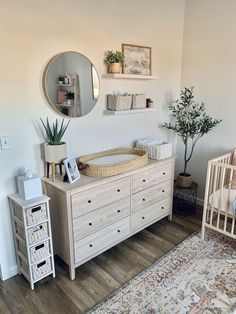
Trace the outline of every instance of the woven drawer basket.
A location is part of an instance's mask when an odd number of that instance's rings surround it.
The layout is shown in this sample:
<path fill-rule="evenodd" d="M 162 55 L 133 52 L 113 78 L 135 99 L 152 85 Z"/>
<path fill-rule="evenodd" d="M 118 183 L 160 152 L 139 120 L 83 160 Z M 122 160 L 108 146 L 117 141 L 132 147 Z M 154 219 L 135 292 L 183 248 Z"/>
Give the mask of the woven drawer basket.
<path fill-rule="evenodd" d="M 46 259 L 46 260 L 32 266 L 32 270 L 33 280 L 37 280 L 41 278 L 48 274 L 52 271 L 52 265 L 51 258 Z M 29 270 L 29 266 L 21 257 L 20 259 L 20 263 L 21 267 L 28 275 L 28 277 L 30 272 Z"/>
<path fill-rule="evenodd" d="M 35 280 L 39 279 L 44 276 L 48 274 L 52 271 L 52 267 L 51 258 L 49 258 L 44 261 L 32 266 L 32 272 L 34 281 Z"/>
<path fill-rule="evenodd" d="M 29 249 L 31 263 L 37 262 L 38 261 L 50 255 L 50 249 L 49 240 L 46 240 L 46 241 L 40 244 L 34 246 Z M 18 242 L 18 248 L 21 253 L 27 258 L 27 250 L 25 245 L 19 241 Z"/>
<path fill-rule="evenodd" d="M 46 204 L 42 204 L 35 207 L 26 209 L 25 211 L 26 217 L 26 221 L 28 226 L 32 225 L 33 224 L 39 223 L 47 219 L 47 213 Z M 22 208 L 16 204 L 13 205 L 14 215 L 23 222 L 23 217 Z"/>
<path fill-rule="evenodd" d="M 28 236 L 28 240 L 30 245 L 42 240 L 43 240 L 49 236 L 48 224 L 46 221 L 45 223 L 38 225 L 35 227 L 31 228 L 27 230 Z"/>
<path fill-rule="evenodd" d="M 30 248 L 30 254 L 31 262 L 33 263 L 46 257 L 50 254 L 50 249 L 49 240 L 46 241 L 38 245 L 34 246 Z"/>
<path fill-rule="evenodd" d="M 47 219 L 47 212 L 46 205 L 45 203 L 40 205 L 39 206 L 27 209 L 26 210 L 26 218 L 27 224 L 28 226 L 34 224 L 38 223 Z"/>

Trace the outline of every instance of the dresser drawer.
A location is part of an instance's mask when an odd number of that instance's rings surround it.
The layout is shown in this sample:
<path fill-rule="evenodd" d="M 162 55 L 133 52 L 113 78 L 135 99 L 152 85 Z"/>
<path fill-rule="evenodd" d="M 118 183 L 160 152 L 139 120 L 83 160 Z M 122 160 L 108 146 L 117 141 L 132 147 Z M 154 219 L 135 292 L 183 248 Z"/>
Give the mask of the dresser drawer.
<path fill-rule="evenodd" d="M 126 177 L 109 183 L 103 184 L 97 187 L 81 192 L 71 195 L 72 211 L 72 217 L 75 218 L 82 215 L 86 214 L 96 209 L 112 203 L 116 201 L 129 196 L 130 194 L 130 177 Z"/>
<path fill-rule="evenodd" d="M 124 237 L 130 233 L 130 217 L 126 217 L 118 222 L 107 227 L 97 232 L 78 241 L 74 243 L 75 257 L 75 263 L 77 263 L 88 257 L 97 253 L 101 253 L 107 248 Z"/>
<path fill-rule="evenodd" d="M 169 215 L 171 212 L 171 201 L 170 199 L 166 199 L 160 201 L 155 204 L 152 205 L 147 208 L 138 211 L 131 215 L 131 230 L 132 232 L 148 225 L 160 219 L 165 216 Z"/>
<path fill-rule="evenodd" d="M 115 202 L 109 205 L 104 206 L 85 215 L 73 219 L 73 225 L 74 241 L 77 241 L 84 237 L 89 235 L 99 230 L 120 220 L 121 219 L 126 217 L 130 215 L 130 196 L 121 200 Z"/>
<path fill-rule="evenodd" d="M 161 200 L 169 198 L 170 200 L 171 196 L 172 184 L 172 181 L 169 180 L 144 190 L 133 195 L 132 210 L 132 214 L 154 205 Z"/>
<path fill-rule="evenodd" d="M 133 185 L 132 192 L 135 193 L 142 190 L 160 183 L 164 181 L 169 180 L 172 178 L 173 163 L 168 163 L 145 171 L 137 173 L 132 176 L 132 183 Z"/>

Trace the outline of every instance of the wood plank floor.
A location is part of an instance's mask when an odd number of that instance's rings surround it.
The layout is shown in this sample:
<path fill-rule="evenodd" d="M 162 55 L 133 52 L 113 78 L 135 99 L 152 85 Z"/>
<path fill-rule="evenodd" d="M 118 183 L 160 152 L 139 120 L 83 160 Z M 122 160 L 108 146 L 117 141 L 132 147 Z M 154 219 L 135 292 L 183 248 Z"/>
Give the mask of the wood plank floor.
<path fill-rule="evenodd" d="M 6 281 L 0 283 L 0 314 L 15 313 L 22 313 L 65 314 L 84 313 L 90 308 L 117 289 L 130 279 L 152 264 L 155 261 L 169 251 L 188 236 L 196 231 L 200 230 L 201 218 L 201 210 L 198 210 L 196 214 L 191 216 L 174 216 L 171 223 L 165 218 L 142 231 L 76 269 L 76 278 L 73 282 L 69 280 L 67 266 L 60 260 L 56 258 L 56 278 L 49 277 L 37 284 L 34 291 L 30 290 L 28 283 L 23 276 L 18 275 Z"/>

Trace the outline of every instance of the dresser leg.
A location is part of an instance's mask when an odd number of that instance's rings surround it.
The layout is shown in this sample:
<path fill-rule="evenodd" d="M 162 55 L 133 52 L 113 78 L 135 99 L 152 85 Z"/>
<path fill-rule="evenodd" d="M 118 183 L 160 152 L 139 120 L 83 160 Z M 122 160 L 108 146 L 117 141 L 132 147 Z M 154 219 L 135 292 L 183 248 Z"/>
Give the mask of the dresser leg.
<path fill-rule="evenodd" d="M 168 220 L 171 221 L 172 221 L 172 213 L 168 216 Z"/>
<path fill-rule="evenodd" d="M 69 271 L 70 279 L 73 280 L 75 279 L 75 268 L 71 267 L 69 267 Z"/>

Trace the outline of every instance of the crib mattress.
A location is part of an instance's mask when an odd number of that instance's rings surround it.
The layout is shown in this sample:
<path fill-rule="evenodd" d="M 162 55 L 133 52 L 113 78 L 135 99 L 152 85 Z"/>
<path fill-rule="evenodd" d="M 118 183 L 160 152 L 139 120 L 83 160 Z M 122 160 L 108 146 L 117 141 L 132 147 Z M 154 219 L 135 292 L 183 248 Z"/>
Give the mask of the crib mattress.
<path fill-rule="evenodd" d="M 236 189 L 229 189 L 225 187 L 221 190 L 221 189 L 215 191 L 214 196 L 214 200 L 213 198 L 213 194 L 210 195 L 209 200 L 209 205 L 215 207 L 213 208 L 218 209 L 222 211 L 228 211 L 229 214 L 236 214 L 235 208 L 236 198 Z"/>

